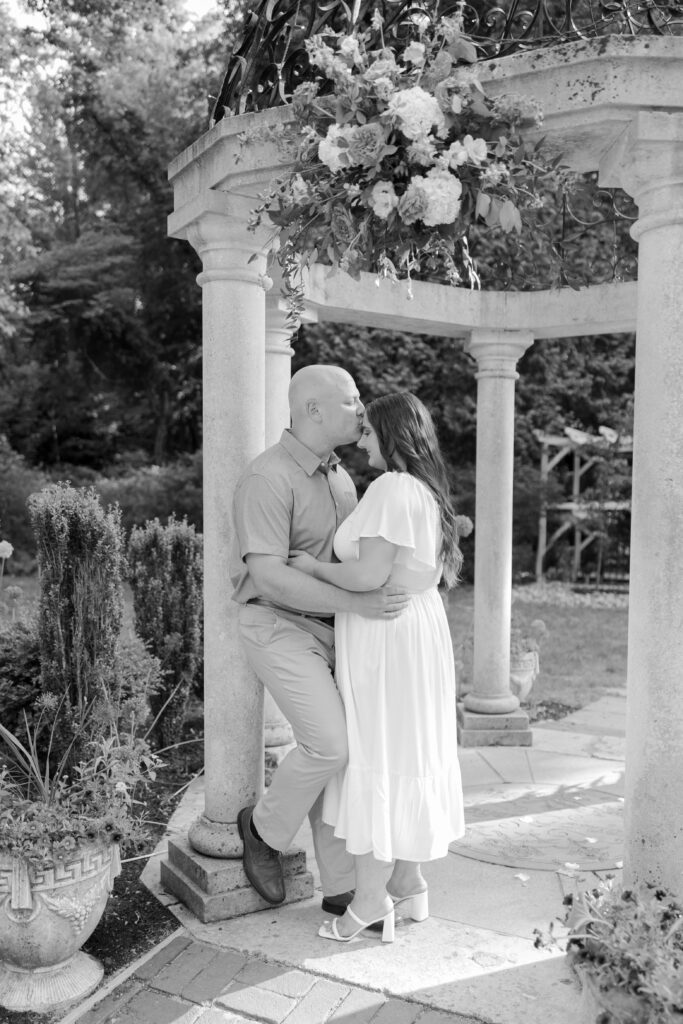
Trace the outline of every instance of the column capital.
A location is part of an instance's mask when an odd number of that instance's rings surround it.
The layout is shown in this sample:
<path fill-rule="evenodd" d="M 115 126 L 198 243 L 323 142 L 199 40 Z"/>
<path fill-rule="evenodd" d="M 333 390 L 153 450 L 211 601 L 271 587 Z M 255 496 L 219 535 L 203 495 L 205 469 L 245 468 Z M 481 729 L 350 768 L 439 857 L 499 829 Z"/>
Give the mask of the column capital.
<path fill-rule="evenodd" d="M 464 349 L 477 361 L 478 369 L 475 375 L 477 379 L 491 377 L 517 379 L 516 362 L 533 343 L 534 337 L 532 330 L 514 331 L 486 328 L 476 328 L 471 333 L 469 340 Z"/>
<path fill-rule="evenodd" d="M 273 232 L 265 225 L 253 231 L 248 228 L 251 211 L 258 203 L 254 197 L 225 191 L 207 190 L 168 216 L 168 235 L 189 241 L 202 260 L 204 270 L 198 276 L 198 283 L 204 285 L 215 280 L 231 280 L 260 285 L 267 292 L 272 285 L 266 274 L 266 251 Z"/>
<path fill-rule="evenodd" d="M 599 183 L 606 187 L 621 187 L 632 197 L 639 207 L 639 218 L 630 231 L 636 241 L 647 231 L 660 227 L 683 222 L 683 113 L 648 110 L 639 110 L 623 133 L 607 152 L 600 163 Z"/>

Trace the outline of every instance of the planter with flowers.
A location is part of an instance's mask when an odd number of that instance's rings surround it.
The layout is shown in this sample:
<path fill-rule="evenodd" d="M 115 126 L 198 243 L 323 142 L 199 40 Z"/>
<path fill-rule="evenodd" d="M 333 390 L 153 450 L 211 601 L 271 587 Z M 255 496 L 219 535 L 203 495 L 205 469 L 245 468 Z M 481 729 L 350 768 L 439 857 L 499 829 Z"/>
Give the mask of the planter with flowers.
<path fill-rule="evenodd" d="M 136 788 L 153 778 L 159 760 L 148 748 L 143 729 L 149 711 L 144 680 L 152 681 L 155 672 L 131 664 L 119 640 L 122 606 L 122 535 L 118 511 L 103 511 L 95 494 L 59 485 L 32 497 L 30 508 L 38 545 L 41 595 L 37 622 L 32 625 L 14 623 L 9 629 L 35 629 L 40 667 L 34 707 L 24 710 L 21 721 L 10 728 L 0 724 L 0 1007 L 39 1012 L 82 998 L 96 987 L 104 973 L 100 963 L 79 950 L 96 926 L 120 866 L 119 843 L 135 843 L 143 834 L 136 802 Z"/>
<path fill-rule="evenodd" d="M 99 922 L 116 875 L 120 872 L 119 844 L 141 838 L 141 827 L 134 810 L 133 793 L 138 783 L 153 778 L 157 760 L 142 741 L 120 736 L 116 731 L 88 740 L 77 763 L 69 765 L 72 748 L 51 764 L 50 747 L 58 745 L 55 722 L 63 725 L 55 698 L 46 696 L 39 700 L 36 728 L 27 727 L 28 744 L 0 724 L 0 1004 L 10 1009 L 40 1011 L 84 997 L 98 985 L 104 972 L 100 963 L 80 950 Z M 46 743 L 43 728 L 49 718 Z"/>
<path fill-rule="evenodd" d="M 656 1024 L 683 1024 L 683 907 L 670 894 L 651 885 L 625 890 L 609 880 L 596 889 L 566 900 L 569 906 L 566 922 L 570 929 L 567 951 L 582 984 L 582 1024 Z"/>
<path fill-rule="evenodd" d="M 538 128 L 542 117 L 536 101 L 513 95 L 487 98 L 476 74 L 476 45 L 464 35 L 461 16 L 431 18 L 417 13 L 412 34 L 400 53 L 384 45 L 381 15 L 376 11 L 368 30 L 350 35 L 327 34 L 306 40 L 311 78 L 296 88 L 291 103 L 293 120 L 286 136 L 296 152 L 292 168 L 265 193 L 251 219 L 254 229 L 268 217 L 275 227 L 271 252 L 283 269 L 292 321 L 301 310 L 300 271 L 315 262 L 329 264 L 357 278 L 362 271 L 377 273 L 377 279 L 407 280 L 409 291 L 412 278 L 478 286 L 479 279 L 467 245 L 467 230 L 475 223 L 493 231 L 520 232 L 534 209 L 540 208 L 540 183 L 555 182 L 561 171 L 557 161 L 543 163 L 539 145 L 524 141 L 525 128 Z"/>
<path fill-rule="evenodd" d="M 547 628 L 543 620 L 539 619 L 534 620 L 527 624 L 522 622 L 514 613 L 511 620 L 510 649 L 510 686 L 512 693 L 516 695 L 522 703 L 527 699 L 540 670 L 539 657 L 540 646 L 547 633 Z"/>

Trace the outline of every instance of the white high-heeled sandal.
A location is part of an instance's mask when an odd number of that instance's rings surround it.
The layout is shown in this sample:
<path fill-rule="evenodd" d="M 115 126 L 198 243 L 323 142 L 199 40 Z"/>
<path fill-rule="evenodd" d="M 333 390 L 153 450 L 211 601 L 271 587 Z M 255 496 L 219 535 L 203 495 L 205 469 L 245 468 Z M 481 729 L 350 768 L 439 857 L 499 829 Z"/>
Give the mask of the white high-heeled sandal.
<path fill-rule="evenodd" d="M 398 908 L 402 904 L 407 904 L 405 908 L 406 913 L 410 916 L 413 921 L 420 922 L 425 920 L 429 917 L 428 890 L 423 891 L 398 898 L 389 894 L 394 903 L 394 909 Z"/>
<path fill-rule="evenodd" d="M 359 927 L 348 936 L 340 935 L 337 929 L 338 918 L 334 918 L 331 922 L 327 921 L 319 928 L 318 936 L 340 942 L 350 942 L 357 939 L 361 932 L 368 928 L 373 924 L 383 922 L 382 942 L 394 942 L 394 931 L 395 915 L 393 909 L 383 916 L 371 922 L 365 922 L 360 919 L 349 906 L 346 911 Z"/>

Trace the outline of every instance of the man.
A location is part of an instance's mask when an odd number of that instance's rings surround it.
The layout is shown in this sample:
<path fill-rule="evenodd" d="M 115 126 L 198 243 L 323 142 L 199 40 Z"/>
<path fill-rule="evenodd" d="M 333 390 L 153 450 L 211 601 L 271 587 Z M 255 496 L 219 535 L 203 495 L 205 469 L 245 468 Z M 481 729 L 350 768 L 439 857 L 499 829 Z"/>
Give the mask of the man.
<path fill-rule="evenodd" d="M 344 844 L 321 819 L 322 799 L 325 783 L 346 765 L 348 751 L 343 707 L 334 682 L 334 612 L 350 611 L 369 617 L 397 617 L 409 601 L 401 588 L 388 586 L 370 593 L 351 593 L 309 577 L 286 564 L 292 551 L 305 551 L 323 560 L 332 560 L 335 530 L 357 504 L 355 486 L 334 451 L 337 446 L 357 442 L 361 435 L 364 408 L 352 377 L 340 367 L 313 365 L 296 372 L 288 389 L 292 428 L 248 466 L 237 484 L 233 509 L 236 538 L 231 576 L 235 589 L 233 597 L 240 605 L 240 631 L 247 659 L 291 725 L 297 745 L 281 762 L 265 795 L 254 806 L 240 810 L 237 826 L 244 845 L 244 871 L 257 892 L 272 905 L 286 898 L 280 854 L 288 848 L 308 812 L 323 891 L 323 910 L 342 915 L 353 894 L 353 861 Z"/>

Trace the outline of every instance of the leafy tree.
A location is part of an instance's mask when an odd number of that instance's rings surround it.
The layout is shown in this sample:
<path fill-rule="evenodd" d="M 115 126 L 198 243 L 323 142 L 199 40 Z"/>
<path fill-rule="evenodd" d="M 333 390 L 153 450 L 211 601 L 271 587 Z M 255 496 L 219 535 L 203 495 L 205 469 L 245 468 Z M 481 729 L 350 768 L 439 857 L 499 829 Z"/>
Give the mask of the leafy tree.
<path fill-rule="evenodd" d="M 98 467 L 142 448 L 158 462 L 182 450 L 194 451 L 200 443 L 200 291 L 194 283 L 199 264 L 189 245 L 166 238 L 165 221 L 173 202 L 165 171 L 169 160 L 207 128 L 208 92 L 216 92 L 226 50 L 239 22 L 239 5 L 196 23 L 189 21 L 179 0 L 30 0 L 29 9 L 39 16 L 37 27 L 19 28 L 3 1 L 10 28 L 0 48 L 0 89 L 10 92 L 23 117 L 0 116 L 0 125 L 13 157 L 0 199 L 12 241 L 0 254 L 0 427 L 19 451 L 48 464 L 72 461 Z"/>

